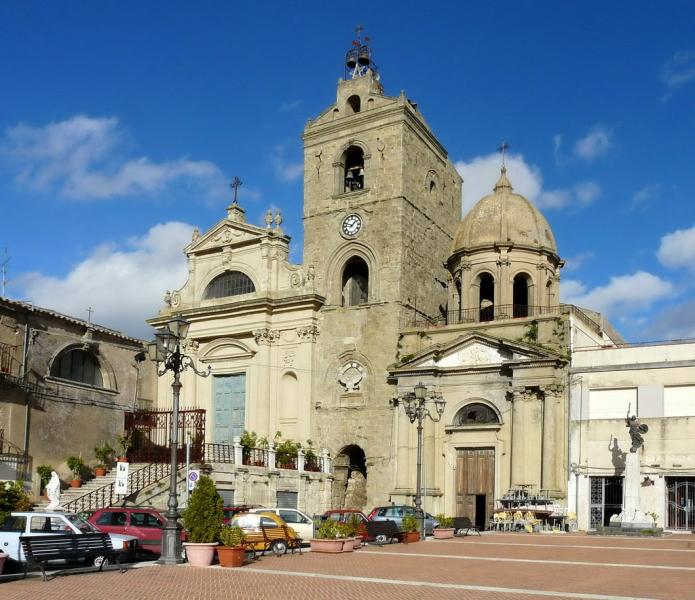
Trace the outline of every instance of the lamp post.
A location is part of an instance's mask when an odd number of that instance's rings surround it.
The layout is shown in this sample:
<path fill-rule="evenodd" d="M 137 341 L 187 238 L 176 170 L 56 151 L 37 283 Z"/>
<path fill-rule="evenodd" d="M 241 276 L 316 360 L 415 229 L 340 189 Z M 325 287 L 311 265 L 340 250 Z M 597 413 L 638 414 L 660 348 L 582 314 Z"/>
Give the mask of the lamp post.
<path fill-rule="evenodd" d="M 170 487 L 168 503 L 168 509 L 165 515 L 166 523 L 163 529 L 162 544 L 162 551 L 158 563 L 168 565 L 182 563 L 181 551 L 180 530 L 177 494 L 179 402 L 181 389 L 180 374 L 188 367 L 200 376 L 207 377 L 210 373 L 210 367 L 205 371 L 198 371 L 193 363 L 193 359 L 181 352 L 181 341 L 186 338 L 190 324 L 182 316 L 177 315 L 155 334 L 155 341 L 148 343 L 148 349 L 150 358 L 157 363 L 157 372 L 160 377 L 168 371 L 173 373 L 174 380 L 172 384 L 173 397 L 170 439 Z"/>
<path fill-rule="evenodd" d="M 412 392 L 405 392 L 392 398 L 391 405 L 395 407 L 402 406 L 412 425 L 417 419 L 417 461 L 415 505 L 420 521 L 420 537 L 425 540 L 425 519 L 422 507 L 422 459 L 423 437 L 423 421 L 427 418 L 434 422 L 440 422 L 446 404 L 440 392 L 430 390 L 420 381 L 414 388 Z M 434 405 L 434 414 L 429 410 Z"/>

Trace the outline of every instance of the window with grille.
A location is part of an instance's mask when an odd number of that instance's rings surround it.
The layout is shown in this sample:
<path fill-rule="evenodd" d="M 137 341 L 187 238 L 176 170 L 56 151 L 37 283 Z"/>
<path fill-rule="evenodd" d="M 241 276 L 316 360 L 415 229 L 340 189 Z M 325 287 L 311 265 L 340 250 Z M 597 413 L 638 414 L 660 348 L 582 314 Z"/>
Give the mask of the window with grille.
<path fill-rule="evenodd" d="M 493 409 L 486 405 L 481 403 L 472 403 L 463 407 L 457 414 L 454 420 L 454 425 L 461 426 L 479 424 L 498 424 L 499 420 L 497 415 Z"/>
<path fill-rule="evenodd" d="M 238 271 L 228 271 L 218 276 L 209 283 L 204 294 L 203 299 L 211 299 L 228 297 L 246 294 L 255 292 L 255 287 L 251 279 L 246 275 Z"/>
<path fill-rule="evenodd" d="M 90 353 L 84 350 L 78 349 L 73 349 L 62 353 L 53 363 L 51 367 L 51 376 L 98 387 L 103 387 L 103 379 L 99 363 L 95 357 Z"/>

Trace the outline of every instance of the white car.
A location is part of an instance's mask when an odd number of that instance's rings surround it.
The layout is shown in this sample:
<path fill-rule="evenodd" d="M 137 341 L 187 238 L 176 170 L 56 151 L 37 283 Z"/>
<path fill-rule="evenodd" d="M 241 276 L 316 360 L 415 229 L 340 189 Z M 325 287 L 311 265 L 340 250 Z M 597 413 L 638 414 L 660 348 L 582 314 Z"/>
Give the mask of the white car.
<path fill-rule="evenodd" d="M 248 512 L 255 513 L 270 512 L 278 515 L 293 529 L 304 542 L 308 543 L 314 536 L 314 524 L 312 519 L 300 510 L 291 508 L 254 508 Z"/>
<path fill-rule="evenodd" d="M 0 550 L 8 554 L 10 558 L 22 562 L 26 561 L 19 539 L 22 535 L 41 536 L 46 536 L 69 533 L 77 535 L 85 533 L 100 533 L 96 528 L 80 516 L 74 513 L 52 512 L 12 512 L 0 529 Z M 126 560 L 132 560 L 138 550 L 138 541 L 136 537 L 128 535 L 109 533 L 114 550 L 121 550 L 121 559 Z M 100 566 L 104 557 L 96 557 L 94 561 L 95 566 Z"/>

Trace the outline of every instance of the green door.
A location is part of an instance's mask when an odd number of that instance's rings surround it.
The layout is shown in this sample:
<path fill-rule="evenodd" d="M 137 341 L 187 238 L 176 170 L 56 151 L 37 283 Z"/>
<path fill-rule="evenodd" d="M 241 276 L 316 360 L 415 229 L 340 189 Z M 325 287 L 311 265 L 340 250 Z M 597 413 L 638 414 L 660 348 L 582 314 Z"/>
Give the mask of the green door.
<path fill-rule="evenodd" d="M 226 375 L 214 376 L 214 404 L 215 430 L 214 439 L 215 443 L 232 444 L 234 437 L 243 435 L 245 421 L 245 374 L 237 374 L 233 375 Z"/>

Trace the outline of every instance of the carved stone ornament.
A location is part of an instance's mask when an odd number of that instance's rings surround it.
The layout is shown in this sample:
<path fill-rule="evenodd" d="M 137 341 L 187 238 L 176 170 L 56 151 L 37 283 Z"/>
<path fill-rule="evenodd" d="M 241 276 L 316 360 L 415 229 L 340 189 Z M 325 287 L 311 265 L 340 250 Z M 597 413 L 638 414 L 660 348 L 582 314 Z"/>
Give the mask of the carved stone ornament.
<path fill-rule="evenodd" d="M 299 269 L 292 273 L 290 277 L 290 284 L 292 288 L 299 288 L 304 287 L 305 283 L 305 277 L 303 271 Z"/>
<path fill-rule="evenodd" d="M 277 330 L 272 330 L 268 328 L 261 328 L 253 331 L 254 338 L 256 343 L 260 345 L 270 345 L 277 341 L 280 335 Z"/>
<path fill-rule="evenodd" d="M 171 305 L 172 307 L 176 307 L 180 305 L 181 301 L 181 297 L 179 292 L 173 292 L 171 295 Z"/>
<path fill-rule="evenodd" d="M 296 356 L 296 352 L 293 350 L 288 350 L 283 353 L 282 360 L 283 366 L 288 367 L 293 367 Z"/>
<path fill-rule="evenodd" d="M 347 392 L 358 391 L 365 374 L 364 367 L 355 361 L 350 361 L 338 370 L 337 378 L 339 383 L 342 384 Z"/>
<path fill-rule="evenodd" d="M 300 341 L 309 341 L 314 342 L 319 334 L 320 332 L 318 325 L 310 325 L 296 328 L 296 334 Z"/>
<path fill-rule="evenodd" d="M 197 340 L 186 338 L 182 345 L 184 351 L 193 352 L 197 352 L 199 348 L 199 343 Z"/>

